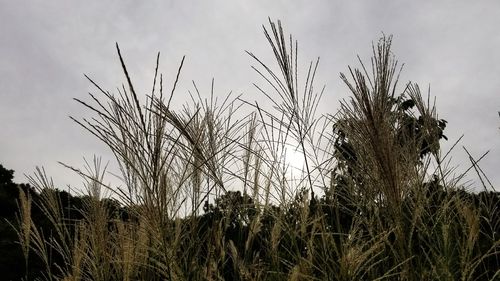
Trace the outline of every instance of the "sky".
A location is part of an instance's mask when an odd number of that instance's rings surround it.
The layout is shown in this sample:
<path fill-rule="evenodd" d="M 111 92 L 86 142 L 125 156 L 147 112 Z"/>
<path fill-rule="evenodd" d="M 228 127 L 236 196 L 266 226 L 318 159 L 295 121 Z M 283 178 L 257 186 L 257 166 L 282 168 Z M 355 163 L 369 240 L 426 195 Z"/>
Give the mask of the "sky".
<path fill-rule="evenodd" d="M 32 175 L 36 166 L 42 166 L 59 186 L 81 187 L 81 181 L 73 172 L 59 165 L 58 161 L 81 168 L 85 159 L 92 159 L 93 155 L 102 156 L 104 162 L 115 161 L 105 146 L 68 118 L 90 116 L 73 98 L 88 100 L 88 92 L 96 91 L 85 78 L 84 73 L 112 92 L 125 81 L 115 49 L 115 41 L 119 44 L 136 88 L 148 94 L 151 90 L 157 51 L 161 52 L 160 71 L 164 73 L 165 85 L 172 85 L 179 64 L 184 54 L 186 58 L 173 108 L 188 101 L 187 89 L 192 89 L 192 79 L 196 82 L 202 93 L 209 94 L 211 79 L 215 78 L 215 93 L 221 97 L 232 91 L 248 100 L 263 100 L 251 83 L 264 83 L 251 68 L 254 63 L 244 50 L 251 51 L 266 61 L 272 61 L 271 53 L 261 28 L 269 19 L 281 19 L 286 31 L 299 41 L 299 61 L 305 65 L 319 56 L 321 60 L 315 83 L 327 86 L 319 109 L 321 113 L 336 113 L 340 100 L 349 97 L 348 89 L 340 80 L 339 73 L 347 71 L 349 65 L 357 66 L 357 54 L 367 62 L 371 54 L 371 44 L 384 34 L 393 35 L 393 51 L 400 63 L 405 64 L 400 80 L 402 86 L 408 81 L 417 82 L 425 92 L 429 88 L 436 101 L 439 117 L 449 122 L 445 132 L 449 139 L 443 147 L 446 151 L 463 134 L 463 139 L 452 152 L 451 166 L 457 166 L 457 173 L 468 169 L 469 161 L 462 145 L 476 158 L 489 151 L 488 155 L 479 163 L 495 187 L 500 187 L 500 51 L 500 1 L 323 1 L 319 0 L 289 1 L 282 0 L 268 1 L 136 1 L 126 0 L 104 1 L 0 1 L 0 164 L 15 171 L 16 182 L 27 182 L 26 175 Z M 478 177 L 470 172 L 466 184 L 472 188 L 480 186 Z"/>

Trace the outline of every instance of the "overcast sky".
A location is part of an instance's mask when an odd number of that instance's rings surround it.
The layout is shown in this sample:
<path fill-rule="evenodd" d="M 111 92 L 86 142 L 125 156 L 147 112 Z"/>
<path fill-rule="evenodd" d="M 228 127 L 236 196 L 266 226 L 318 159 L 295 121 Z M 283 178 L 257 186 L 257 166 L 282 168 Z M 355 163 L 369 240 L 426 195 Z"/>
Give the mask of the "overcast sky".
<path fill-rule="evenodd" d="M 357 54 L 368 61 L 372 44 L 384 33 L 393 35 L 393 52 L 405 65 L 400 82 L 414 81 L 419 83 L 422 89 L 431 88 L 431 94 L 437 98 L 437 107 L 441 118 L 448 120 L 446 149 L 464 133 L 464 139 L 453 153 L 453 165 L 459 165 L 458 172 L 467 168 L 466 155 L 461 146 L 466 146 L 475 158 L 490 150 L 481 166 L 497 188 L 500 184 L 500 90 L 500 1 L 288 1 L 130 1 L 126 0 L 104 1 L 0 1 L 0 163 L 16 172 L 16 182 L 27 182 L 23 174 L 32 174 L 35 166 L 43 166 L 59 185 L 82 186 L 74 174 L 58 165 L 57 160 L 79 167 L 83 166 L 83 157 L 91 158 L 93 154 L 102 155 L 105 161 L 114 161 L 105 147 L 69 119 L 69 115 L 80 117 L 87 113 L 71 98 L 87 99 L 87 93 L 94 90 L 82 74 L 87 74 L 111 92 L 124 81 L 115 49 L 115 42 L 119 43 L 136 87 L 146 93 L 150 92 L 157 50 L 162 53 L 161 70 L 166 78 L 166 86 L 171 84 L 182 56 L 187 55 L 178 93 L 174 99 L 176 106 L 185 102 L 193 79 L 203 93 L 209 93 L 211 78 L 215 77 L 216 93 L 222 97 L 231 90 L 249 100 L 262 98 L 252 86 L 253 82 L 262 82 L 249 66 L 254 62 L 243 51 L 248 50 L 265 59 L 271 54 L 262 32 L 262 24 L 267 24 L 267 17 L 281 19 L 287 32 L 291 32 L 299 42 L 299 60 L 306 63 L 320 55 L 321 61 L 316 83 L 327 86 L 320 112 L 335 113 L 341 99 L 348 97 L 348 91 L 339 78 L 339 72 L 345 72 L 348 65 L 356 66 Z M 471 174 L 471 186 L 479 186 L 478 178 Z"/>

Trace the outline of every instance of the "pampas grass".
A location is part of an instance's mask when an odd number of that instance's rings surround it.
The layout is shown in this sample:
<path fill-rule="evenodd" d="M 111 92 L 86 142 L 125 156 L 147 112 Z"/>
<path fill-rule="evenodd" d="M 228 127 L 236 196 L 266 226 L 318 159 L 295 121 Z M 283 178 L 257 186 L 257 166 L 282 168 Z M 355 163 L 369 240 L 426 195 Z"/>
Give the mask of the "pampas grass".
<path fill-rule="evenodd" d="M 31 198 L 22 192 L 20 199 L 19 237 L 26 258 L 30 249 L 43 260 L 46 270 L 41 279 L 52 280 L 460 280 L 494 280 L 500 276 L 499 245 L 498 218 L 491 216 L 499 206 L 489 201 L 475 201 L 453 180 L 446 179 L 439 144 L 446 123 L 438 118 L 435 107 L 423 98 L 418 85 L 410 83 L 400 89 L 398 85 L 399 67 L 391 51 L 392 37 L 383 37 L 374 45 L 371 67 L 349 68 L 348 75 L 340 74 L 353 98 L 342 102 L 339 113 L 320 116 L 315 112 L 325 88 L 316 89 L 314 81 L 320 59 L 310 63 L 301 77 L 298 62 L 298 43 L 285 35 L 280 22 L 270 22 L 270 29 L 264 27 L 264 34 L 276 58 L 278 72 L 251 52 L 247 52 L 256 62 L 255 70 L 263 79 L 264 85 L 256 84 L 258 91 L 267 96 L 270 107 L 229 95 L 221 102 L 216 100 L 213 83 L 208 100 L 203 98 L 195 83 L 190 103 L 177 111 L 171 104 L 184 61 L 180 62 L 176 78 L 168 96 L 159 69 L 160 55 L 158 54 L 152 89 L 143 104 L 117 44 L 117 50 L 126 81 L 125 85 L 114 94 L 104 90 L 92 79 L 87 77 L 97 90 L 87 101 L 75 100 L 95 115 L 90 119 L 71 118 L 85 130 L 98 138 L 112 151 L 120 168 L 123 185 L 118 187 L 104 184 L 105 169 L 97 158 L 84 169 L 69 167 L 84 178 L 87 191 L 81 211 L 82 219 L 74 220 L 67 218 L 51 181 L 41 169 L 30 179 L 41 195 L 39 207 L 54 227 L 52 234 L 44 233 L 30 217 Z M 295 182 L 290 180 L 289 165 L 284 159 L 286 148 L 292 142 L 305 158 L 303 171 Z M 117 214 L 109 198 L 117 200 L 129 216 L 125 219 Z M 243 114 L 242 106 L 253 108 L 252 114 Z"/>

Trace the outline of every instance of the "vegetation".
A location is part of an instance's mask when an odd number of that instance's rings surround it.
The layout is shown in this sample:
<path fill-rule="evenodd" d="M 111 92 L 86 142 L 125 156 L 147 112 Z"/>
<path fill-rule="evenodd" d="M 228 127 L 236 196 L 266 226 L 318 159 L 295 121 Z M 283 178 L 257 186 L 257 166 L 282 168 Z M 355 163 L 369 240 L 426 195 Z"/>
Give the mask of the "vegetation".
<path fill-rule="evenodd" d="M 105 169 L 97 158 L 83 170 L 72 168 L 86 181 L 87 195 L 76 197 L 57 190 L 43 170 L 38 170 L 27 185 L 17 186 L 12 183 L 12 171 L 0 169 L 2 200 L 11 204 L 2 214 L 15 227 L 8 229 L 2 224 L 2 236 L 11 241 L 17 233 L 18 244 L 7 244 L 13 261 L 25 257 L 23 279 L 71 280 L 500 280 L 500 194 L 486 190 L 478 194 L 467 192 L 443 164 L 448 154 L 442 155 L 439 142 L 445 138 L 446 120 L 439 119 L 434 106 L 422 97 L 418 85 L 410 83 L 398 88 L 398 64 L 391 52 L 391 37 L 383 37 L 374 45 L 371 67 L 349 68 L 348 75 L 340 74 L 352 94 L 336 114 L 317 116 L 316 109 L 324 91 L 315 89 L 314 80 L 319 61 L 309 63 L 304 76 L 299 75 L 296 40 L 285 36 L 279 20 L 263 30 L 278 63 L 274 68 L 248 52 L 257 64 L 254 68 L 265 83 L 256 87 L 269 100 L 269 107 L 230 96 L 218 103 L 212 86 L 209 99 L 203 99 L 196 85 L 191 104 L 178 111 L 170 107 L 184 59 L 169 95 L 165 93 L 162 75 L 158 73 L 159 53 L 151 92 L 143 103 L 133 85 L 118 47 L 118 53 L 127 82 L 115 95 L 107 92 L 91 79 L 100 96 L 90 94 L 90 101 L 76 100 L 95 114 L 92 119 L 72 119 L 106 144 L 113 153 L 121 170 L 123 185 L 117 187 L 104 184 Z M 304 163 L 301 171 L 292 173 L 287 152 L 290 148 L 302 152 Z M 17 196 L 19 209 L 17 217 L 11 210 Z M 245 107 L 253 111 L 244 115 Z"/>

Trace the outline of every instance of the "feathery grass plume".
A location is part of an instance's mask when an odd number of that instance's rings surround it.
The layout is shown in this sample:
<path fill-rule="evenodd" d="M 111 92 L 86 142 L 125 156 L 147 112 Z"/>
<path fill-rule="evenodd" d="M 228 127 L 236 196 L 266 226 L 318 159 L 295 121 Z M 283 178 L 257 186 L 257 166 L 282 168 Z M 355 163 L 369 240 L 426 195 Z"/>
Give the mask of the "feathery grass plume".
<path fill-rule="evenodd" d="M 397 144 L 395 133 L 393 129 L 394 119 L 393 109 L 389 99 L 394 98 L 398 79 L 393 81 L 397 63 L 392 56 L 390 50 L 392 37 L 384 37 L 373 50 L 372 68 L 373 78 L 369 77 L 367 71 L 362 63 L 363 70 L 349 68 L 352 82 L 342 73 L 341 78 L 349 88 L 353 95 L 349 103 L 343 102 L 341 106 L 342 114 L 342 120 L 338 120 L 337 126 L 348 138 L 353 150 L 357 152 L 357 161 L 359 173 L 365 178 L 366 184 L 363 191 L 364 195 L 372 200 L 376 199 L 381 196 L 386 203 L 394 209 L 394 214 L 400 204 L 403 190 L 401 184 L 404 180 L 401 176 L 404 169 L 401 149 Z"/>
<path fill-rule="evenodd" d="M 46 174 L 44 168 L 37 168 L 34 176 L 28 176 L 30 183 L 39 193 L 39 199 L 36 206 L 50 223 L 51 229 L 39 229 L 35 222 L 32 222 L 31 233 L 32 248 L 34 252 L 43 262 L 46 269 L 44 279 L 49 280 L 56 280 L 71 270 L 72 258 L 72 245 L 73 239 L 72 234 L 73 228 L 67 217 L 65 217 L 61 202 L 60 196 L 54 185 L 53 181 Z"/>
<path fill-rule="evenodd" d="M 265 95 L 272 104 L 276 113 L 268 111 L 256 105 L 266 136 L 264 140 L 272 153 L 285 150 L 285 145 L 290 143 L 290 138 L 297 142 L 304 159 L 305 169 L 305 175 L 312 197 L 314 197 L 314 179 L 312 163 L 308 156 L 308 151 L 316 148 L 312 145 L 317 121 L 316 110 L 325 88 L 318 93 L 315 92 L 314 81 L 319 61 L 319 57 L 315 63 L 310 62 L 303 90 L 299 89 L 298 66 L 298 43 L 292 39 L 291 35 L 286 39 L 280 20 L 276 24 L 269 19 L 270 30 L 263 26 L 265 35 L 270 45 L 279 68 L 279 75 L 269 66 L 252 53 L 246 52 L 258 63 L 259 67 L 252 67 L 267 83 L 274 93 L 278 95 L 280 99 L 275 99 L 263 88 L 254 84 L 261 93 Z M 267 122 L 263 117 L 269 118 Z"/>
<path fill-rule="evenodd" d="M 407 236 L 406 226 L 402 214 L 403 201 L 423 185 L 428 166 L 419 161 L 428 150 L 434 153 L 439 149 L 439 140 L 442 136 L 436 130 L 436 124 L 430 122 L 436 120 L 434 111 L 424 105 L 416 85 L 409 83 L 400 97 L 396 95 L 399 74 L 396 72 L 398 63 L 391 52 L 392 37 L 383 36 L 373 49 L 373 53 L 371 75 L 361 60 L 361 69 L 349 68 L 350 78 L 341 73 L 341 78 L 346 84 L 353 95 L 349 102 L 342 102 L 340 114 L 336 118 L 335 130 L 337 135 L 336 146 L 341 160 L 339 168 L 347 180 L 348 194 L 354 194 L 356 199 L 364 203 L 353 203 L 361 207 L 362 215 L 368 217 L 368 227 L 376 233 L 385 229 L 381 216 L 392 226 L 396 242 L 392 251 L 398 263 L 407 261 L 411 256 L 406 242 Z M 414 124 L 415 117 L 406 112 L 416 103 L 419 115 L 418 124 Z M 409 100 L 401 102 L 405 95 L 410 96 Z M 354 199 L 349 199 L 347 203 L 352 204 Z"/>
<path fill-rule="evenodd" d="M 18 203 L 19 213 L 17 216 L 17 229 L 15 227 L 25 260 L 25 264 L 26 272 L 25 279 L 27 279 L 27 273 L 30 248 L 31 241 L 30 240 L 32 230 L 31 228 L 33 224 L 31 216 L 32 199 L 30 193 L 25 191 L 19 186 L 19 198 Z"/>
<path fill-rule="evenodd" d="M 461 280 L 494 280 L 500 276 L 500 248 L 498 213 L 500 202 L 496 193 L 476 197 L 460 189 L 458 182 L 445 167 L 439 144 L 447 122 L 439 119 L 434 104 L 424 100 L 417 85 L 409 82 L 401 92 L 397 92 L 398 64 L 391 52 L 392 37 L 384 37 L 374 46 L 370 72 L 361 61 L 361 69 L 349 69 L 351 77 L 341 74 L 353 97 L 342 103 L 339 113 L 320 116 L 315 113 L 324 90 L 316 91 L 314 84 L 319 59 L 309 64 L 304 79 L 300 80 L 298 64 L 298 43 L 286 35 L 280 23 L 269 20 L 270 28 L 264 27 L 264 34 L 276 59 L 276 70 L 248 51 L 259 66 L 253 68 L 264 80 L 269 89 L 256 85 L 258 91 L 269 99 L 270 108 L 229 94 L 222 100 L 217 99 L 213 80 L 208 98 L 204 98 L 194 81 L 190 101 L 178 111 L 171 104 L 184 60 L 180 64 L 170 95 L 165 94 L 157 56 L 152 89 L 144 101 L 132 81 L 118 45 L 116 50 L 127 82 L 113 95 L 88 78 L 100 94 L 90 94 L 90 101 L 75 100 L 95 115 L 90 119 L 72 119 L 103 142 L 113 153 L 120 169 L 123 186 L 109 186 L 104 179 L 106 169 L 96 157 L 82 170 L 67 166 L 84 178 L 87 195 L 82 197 L 81 220 L 69 218 L 54 185 L 41 168 L 30 180 L 40 193 L 40 200 L 36 203 L 53 226 L 52 234 L 39 228 L 30 216 L 30 196 L 21 192 L 20 239 L 27 258 L 30 248 L 43 259 L 46 280 Z M 304 166 L 295 182 L 285 152 L 291 147 L 303 154 Z M 248 104 L 255 111 L 245 116 L 239 109 Z"/>

